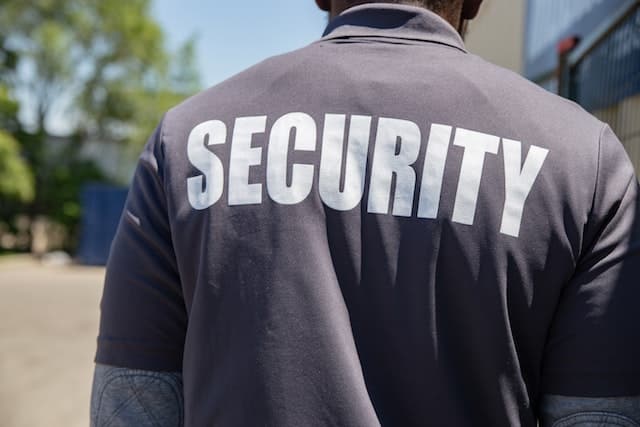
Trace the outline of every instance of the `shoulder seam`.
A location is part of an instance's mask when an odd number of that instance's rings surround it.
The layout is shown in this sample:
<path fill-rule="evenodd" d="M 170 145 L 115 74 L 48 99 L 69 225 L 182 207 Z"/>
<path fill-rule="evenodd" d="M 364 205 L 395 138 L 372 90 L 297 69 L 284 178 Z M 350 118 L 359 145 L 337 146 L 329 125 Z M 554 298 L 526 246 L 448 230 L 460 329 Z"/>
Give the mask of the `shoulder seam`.
<path fill-rule="evenodd" d="M 601 129 L 599 133 L 597 146 L 596 167 L 596 171 L 593 190 L 592 193 L 592 198 L 588 216 L 587 219 L 587 224 L 592 220 L 596 202 L 597 193 L 599 188 L 599 184 L 601 171 L 602 143 L 603 136 L 608 126 L 606 123 L 603 123 Z M 581 259 L 585 248 L 584 244 L 584 240 L 581 246 L 581 252 L 578 259 Z"/>
<path fill-rule="evenodd" d="M 596 166 L 596 175 L 595 180 L 592 200 L 590 214 L 591 217 L 593 210 L 595 205 L 598 186 L 600 178 L 601 161 L 602 153 L 602 141 L 604 133 L 609 125 L 603 123 L 602 127 L 599 134 L 598 141 L 597 151 Z"/>

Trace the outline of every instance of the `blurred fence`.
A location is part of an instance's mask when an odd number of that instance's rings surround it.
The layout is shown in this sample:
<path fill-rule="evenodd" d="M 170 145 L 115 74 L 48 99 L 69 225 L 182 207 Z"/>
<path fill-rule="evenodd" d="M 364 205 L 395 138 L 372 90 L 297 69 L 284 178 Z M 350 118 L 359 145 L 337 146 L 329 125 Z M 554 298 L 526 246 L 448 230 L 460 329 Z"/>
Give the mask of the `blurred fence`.
<path fill-rule="evenodd" d="M 640 173 L 640 1 L 621 9 L 617 15 L 612 16 L 608 26 L 603 27 L 600 34 L 596 33 L 591 40 L 583 40 L 570 55 L 567 65 L 568 85 L 566 95 L 580 104 L 599 118 L 610 125 L 623 143 L 636 167 Z"/>
<path fill-rule="evenodd" d="M 591 0 L 582 6 L 590 5 L 591 9 L 585 16 L 592 16 L 595 12 L 604 13 L 599 15 L 597 21 L 576 18 L 575 22 L 555 32 L 566 38 L 556 40 L 557 45 L 552 48 L 548 46 L 546 50 L 556 56 L 554 60 L 539 61 L 547 68 L 541 68 L 534 60 L 528 70 L 529 77 L 545 88 L 575 101 L 597 117 L 610 125 L 622 142 L 640 175 L 640 0 L 618 0 L 611 2 L 600 0 Z M 562 3 L 545 0 L 529 0 L 529 12 L 539 9 L 552 13 L 557 9 L 568 9 Z M 531 16 L 528 25 L 529 43 L 535 47 L 536 35 L 545 31 L 545 23 Z"/>
<path fill-rule="evenodd" d="M 551 80 L 546 82 L 553 88 L 553 82 L 551 78 L 558 68 L 558 56 L 556 52 L 557 42 L 572 36 L 584 40 L 589 38 L 601 28 L 608 26 L 608 19 L 638 0 L 527 0 L 524 66 L 525 75 L 530 79 L 537 81 Z"/>

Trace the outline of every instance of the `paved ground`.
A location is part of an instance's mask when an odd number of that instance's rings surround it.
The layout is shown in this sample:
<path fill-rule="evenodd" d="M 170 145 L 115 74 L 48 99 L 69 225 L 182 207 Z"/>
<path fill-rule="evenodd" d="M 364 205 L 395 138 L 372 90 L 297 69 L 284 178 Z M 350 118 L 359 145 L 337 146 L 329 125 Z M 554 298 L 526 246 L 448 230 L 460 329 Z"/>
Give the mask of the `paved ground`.
<path fill-rule="evenodd" d="M 37 426 L 60 427 L 85 427 L 89 425 L 89 399 L 93 367 L 93 356 L 98 325 L 99 305 L 104 270 L 99 268 L 71 267 L 45 267 L 25 257 L 12 258 L 0 258 L 0 424 L 4 427 L 30 427 Z"/>

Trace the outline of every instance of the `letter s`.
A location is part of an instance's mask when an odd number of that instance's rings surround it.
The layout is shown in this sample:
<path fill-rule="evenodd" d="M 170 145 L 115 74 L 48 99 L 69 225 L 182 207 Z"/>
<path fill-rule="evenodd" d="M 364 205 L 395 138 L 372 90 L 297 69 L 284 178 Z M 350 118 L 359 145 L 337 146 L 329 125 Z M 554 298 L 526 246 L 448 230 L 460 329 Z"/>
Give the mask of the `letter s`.
<path fill-rule="evenodd" d="M 191 131 L 188 140 L 187 152 L 189 161 L 202 175 L 187 178 L 187 190 L 189 203 L 195 210 L 204 210 L 216 203 L 222 197 L 224 182 L 224 168 L 220 159 L 206 147 L 211 145 L 222 144 L 226 143 L 227 130 L 226 125 L 220 120 L 211 120 L 199 124 Z"/>

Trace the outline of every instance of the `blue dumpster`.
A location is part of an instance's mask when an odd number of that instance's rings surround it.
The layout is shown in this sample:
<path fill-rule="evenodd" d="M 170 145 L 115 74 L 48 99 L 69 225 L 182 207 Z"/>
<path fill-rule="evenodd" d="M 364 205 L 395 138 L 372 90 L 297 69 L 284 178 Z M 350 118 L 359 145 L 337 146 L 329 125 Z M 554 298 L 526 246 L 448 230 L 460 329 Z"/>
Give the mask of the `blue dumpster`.
<path fill-rule="evenodd" d="M 107 261 L 111 244 L 116 232 L 117 228 L 125 203 L 128 189 L 102 184 L 89 184 L 84 186 L 81 195 L 82 214 L 81 231 L 78 259 L 80 263 L 87 265 L 105 265 Z"/>

